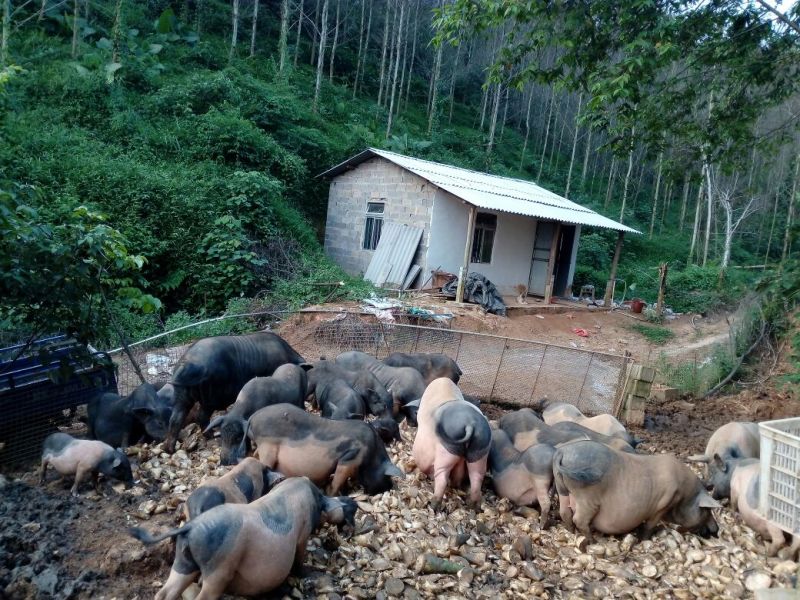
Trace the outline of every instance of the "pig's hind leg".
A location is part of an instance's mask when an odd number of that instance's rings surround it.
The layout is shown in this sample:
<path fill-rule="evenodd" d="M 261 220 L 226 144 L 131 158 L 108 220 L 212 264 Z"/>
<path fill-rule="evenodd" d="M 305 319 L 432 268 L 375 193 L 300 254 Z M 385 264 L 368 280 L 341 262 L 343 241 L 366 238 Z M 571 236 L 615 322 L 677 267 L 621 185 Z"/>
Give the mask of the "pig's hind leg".
<path fill-rule="evenodd" d="M 48 459 L 45 457 L 43 457 L 41 463 L 39 483 L 40 485 L 44 485 L 46 481 L 46 470 L 49 463 Z"/>
<path fill-rule="evenodd" d="M 576 502 L 573 518 L 573 522 L 576 529 L 584 535 L 589 543 L 593 543 L 593 535 L 591 529 L 591 524 L 600 509 L 600 504 L 593 502 L 586 497 L 582 497 L 580 502 Z"/>
<path fill-rule="evenodd" d="M 333 475 L 333 479 L 326 494 L 329 496 L 336 496 L 345 484 L 351 477 L 356 478 L 358 470 L 358 465 L 354 463 L 346 464 L 341 463 L 338 463 Z"/>
<path fill-rule="evenodd" d="M 483 481 L 486 472 L 487 456 L 482 459 L 472 463 L 467 463 L 467 468 L 470 485 L 470 499 L 469 504 L 476 512 L 480 510 L 482 496 L 481 491 Z"/>
<path fill-rule="evenodd" d="M 438 443 L 435 452 L 433 472 L 434 484 L 434 497 L 430 504 L 433 509 L 437 510 L 441 504 L 449 482 L 451 471 L 464 459 L 450 453 Z"/>

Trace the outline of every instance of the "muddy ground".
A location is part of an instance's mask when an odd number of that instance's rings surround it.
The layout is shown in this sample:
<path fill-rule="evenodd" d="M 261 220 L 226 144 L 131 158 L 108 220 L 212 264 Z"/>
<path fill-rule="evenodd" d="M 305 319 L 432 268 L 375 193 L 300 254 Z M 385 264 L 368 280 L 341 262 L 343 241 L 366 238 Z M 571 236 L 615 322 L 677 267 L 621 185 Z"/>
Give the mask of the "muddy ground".
<path fill-rule="evenodd" d="M 753 585 L 788 585 L 797 567 L 785 557 L 765 558 L 762 543 L 726 509 L 720 510 L 721 537 L 705 540 L 664 527 L 650 542 L 634 543 L 633 537 L 602 537 L 589 547 L 559 524 L 541 532 L 534 509 L 517 509 L 495 497 L 487 480 L 482 513 L 465 510 L 463 492 L 446 496 L 446 517 L 427 508 L 432 484 L 414 472 L 410 449 L 413 431 L 403 427 L 404 443 L 390 450 L 395 461 L 411 475 L 391 492 L 370 498 L 353 491 L 360 503 L 356 531 L 340 533 L 331 527 L 321 530 L 310 542 L 307 575 L 290 579 L 283 588 L 265 597 L 377 598 L 604 597 L 747 597 Z M 168 573 L 173 553 L 169 541 L 147 549 L 126 535 L 126 529 L 135 523 L 157 531 L 180 522 L 181 502 L 205 475 L 219 475 L 217 441 L 206 441 L 192 429 L 181 450 L 171 457 L 149 446 L 132 447 L 131 456 L 139 483 L 129 491 L 106 482 L 97 494 L 86 486 L 75 500 L 51 472 L 47 485 L 39 488 L 34 471 L 8 474 L 0 482 L 0 595 L 11 600 L 46 598 L 151 598 Z M 701 452 L 711 431 L 728 420 L 760 420 L 800 414 L 800 405 L 784 394 L 774 392 L 753 392 L 693 403 L 682 400 L 651 408 L 647 428 L 635 432 L 646 441 L 639 447 L 648 452 L 674 451 L 681 456 Z M 426 551 L 465 565 L 459 575 L 419 574 L 420 558 Z M 485 405 L 489 417 L 497 417 L 504 409 Z"/>

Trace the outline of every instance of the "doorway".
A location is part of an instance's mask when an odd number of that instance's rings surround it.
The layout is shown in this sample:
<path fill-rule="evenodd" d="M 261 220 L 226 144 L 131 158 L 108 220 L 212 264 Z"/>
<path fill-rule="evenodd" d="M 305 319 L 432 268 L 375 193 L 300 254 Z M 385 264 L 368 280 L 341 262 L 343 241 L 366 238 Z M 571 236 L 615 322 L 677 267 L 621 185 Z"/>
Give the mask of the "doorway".
<path fill-rule="evenodd" d="M 530 273 L 528 294 L 544 296 L 547 280 L 548 266 L 553 239 L 558 223 L 550 221 L 538 221 L 536 229 L 532 261 Z M 559 296 L 564 294 L 568 284 L 572 253 L 576 230 L 575 225 L 561 224 L 559 236 L 557 243 L 555 262 L 553 274 L 554 280 L 552 295 Z"/>

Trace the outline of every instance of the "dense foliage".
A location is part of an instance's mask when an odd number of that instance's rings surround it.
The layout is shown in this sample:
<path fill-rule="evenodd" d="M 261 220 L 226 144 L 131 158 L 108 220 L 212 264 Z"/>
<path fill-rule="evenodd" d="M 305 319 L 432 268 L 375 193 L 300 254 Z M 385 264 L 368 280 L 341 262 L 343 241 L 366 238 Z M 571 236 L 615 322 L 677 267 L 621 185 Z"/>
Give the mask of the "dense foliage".
<path fill-rule="evenodd" d="M 329 298 L 358 298 L 369 292 L 369 286 L 346 276 L 323 256 L 320 241 L 325 219 L 327 183 L 315 175 L 367 146 L 380 146 L 426 158 L 508 175 L 535 178 L 544 186 L 561 191 L 573 172 L 567 148 L 524 154 L 523 114 L 503 118 L 489 154 L 484 126 L 477 127 L 475 112 L 481 101 L 481 82 L 470 72 L 451 85 L 450 98 L 433 96 L 433 111 L 425 107 L 435 46 L 419 43 L 417 70 L 409 69 L 406 97 L 387 137 L 387 107 L 374 103 L 382 61 L 374 42 L 359 68 L 355 38 L 338 48 L 336 76 L 322 78 L 319 107 L 312 106 L 316 81 L 306 59 L 315 42 L 300 37 L 300 62 L 280 70 L 277 62 L 279 21 L 277 3 L 264 2 L 255 57 L 230 47 L 230 3 L 208 0 L 202 13 L 192 2 L 80 0 L 81 15 L 64 3 L 43 1 L 38 17 L 39 3 L 16 4 L 6 66 L 0 68 L 0 187 L 4 201 L 4 260 L 12 260 L 16 236 L 31 230 L 19 257 L 38 262 L 46 240 L 59 237 L 58 271 L 18 267 L 14 294 L 3 293 L 4 328 L 35 320 L 38 296 L 78 268 L 88 277 L 73 292 L 91 300 L 71 306 L 76 313 L 40 312 L 59 316 L 49 327 L 71 327 L 95 317 L 104 293 L 121 327 L 134 338 L 200 315 L 248 309 L 236 299 L 259 296 L 262 306 L 292 307 Z M 735 298 L 744 281 L 732 272 L 721 283 L 715 261 L 704 267 L 685 266 L 689 232 L 675 226 L 677 204 L 661 213 L 655 237 L 628 236 L 618 275 L 639 296 L 654 300 L 658 262 L 670 261 L 668 302 L 677 310 L 706 311 Z M 574 288 L 586 282 L 604 290 L 614 244 L 614 232 L 584 230 Z M 605 175 L 583 173 L 570 198 L 602 212 L 618 205 L 621 189 L 606 190 Z M 644 231 L 654 211 L 647 201 L 647 180 L 629 197 L 625 220 Z M 736 244 L 733 258 L 743 262 L 757 260 L 752 244 Z M 103 320 L 87 333 L 101 340 L 115 339 Z M 353 72 L 361 69 L 361 95 L 353 92 Z M 161 307 L 164 311 L 156 318 L 141 313 Z M 83 235 L 99 241 L 82 249 Z M 112 254 L 92 255 L 96 248 L 111 248 Z M 605 80 L 614 74 L 598 69 Z"/>

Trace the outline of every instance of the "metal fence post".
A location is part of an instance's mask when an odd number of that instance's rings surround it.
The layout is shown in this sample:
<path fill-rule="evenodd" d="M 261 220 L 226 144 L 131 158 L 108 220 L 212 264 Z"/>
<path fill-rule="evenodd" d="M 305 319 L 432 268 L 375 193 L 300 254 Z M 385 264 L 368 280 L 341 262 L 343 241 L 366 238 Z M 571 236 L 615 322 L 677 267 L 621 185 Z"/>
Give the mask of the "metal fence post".
<path fill-rule="evenodd" d="M 595 355 L 593 352 L 590 357 L 589 365 L 588 363 L 585 374 L 576 401 L 576 405 L 580 410 L 580 403 L 582 392 L 585 386 L 586 381 L 588 377 L 588 374 L 592 364 Z"/>
<path fill-rule="evenodd" d="M 494 391 L 497 379 L 500 371 L 502 367 L 503 360 L 507 346 L 508 342 L 504 342 L 503 347 L 498 365 L 495 374 L 489 397 L 489 400 L 493 399 Z"/>
<path fill-rule="evenodd" d="M 418 346 L 421 333 L 422 329 L 417 329 L 417 330 L 414 347 L 415 354 L 418 350 Z"/>
<path fill-rule="evenodd" d="M 541 360 L 539 366 L 537 370 L 536 375 L 534 382 L 529 400 L 529 405 L 532 403 L 538 380 L 542 367 L 547 350 L 549 347 L 549 345 L 544 345 L 544 348 Z"/>

